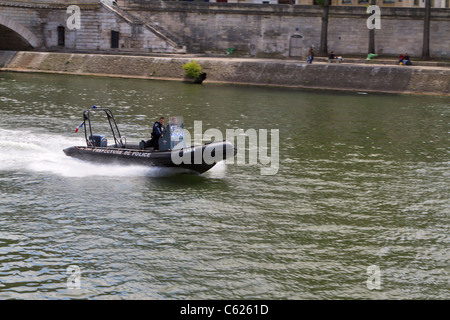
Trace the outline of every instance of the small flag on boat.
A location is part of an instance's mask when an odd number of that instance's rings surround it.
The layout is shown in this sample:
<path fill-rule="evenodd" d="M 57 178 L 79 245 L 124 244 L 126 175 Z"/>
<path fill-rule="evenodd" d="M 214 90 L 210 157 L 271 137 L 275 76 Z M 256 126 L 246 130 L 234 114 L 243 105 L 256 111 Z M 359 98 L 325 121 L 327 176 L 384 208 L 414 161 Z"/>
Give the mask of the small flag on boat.
<path fill-rule="evenodd" d="M 82 125 L 80 125 L 76 128 L 75 133 L 77 133 L 80 127 L 81 128 L 82 128 L 84 124 L 84 123 L 84 122 L 80 124 Z"/>

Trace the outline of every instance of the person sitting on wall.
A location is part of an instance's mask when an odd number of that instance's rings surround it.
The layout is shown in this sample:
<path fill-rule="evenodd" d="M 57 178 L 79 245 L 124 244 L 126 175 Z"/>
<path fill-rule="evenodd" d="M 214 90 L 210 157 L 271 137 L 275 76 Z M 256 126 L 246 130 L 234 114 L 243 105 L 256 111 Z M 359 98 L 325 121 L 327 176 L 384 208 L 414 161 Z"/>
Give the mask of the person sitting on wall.
<path fill-rule="evenodd" d="M 406 65 L 411 65 L 410 57 L 409 57 L 408 53 L 405 53 L 403 60 L 403 64 Z"/>
<path fill-rule="evenodd" d="M 335 59 L 336 57 L 333 51 L 332 50 L 329 56 L 329 60 Z"/>
<path fill-rule="evenodd" d="M 398 62 L 399 64 L 403 64 L 404 57 L 403 52 L 399 57 L 399 61 Z"/>
<path fill-rule="evenodd" d="M 342 57 L 340 56 L 336 56 L 332 50 L 329 56 L 329 62 L 333 62 L 333 60 L 336 60 L 337 63 L 340 63 L 342 61 Z"/>

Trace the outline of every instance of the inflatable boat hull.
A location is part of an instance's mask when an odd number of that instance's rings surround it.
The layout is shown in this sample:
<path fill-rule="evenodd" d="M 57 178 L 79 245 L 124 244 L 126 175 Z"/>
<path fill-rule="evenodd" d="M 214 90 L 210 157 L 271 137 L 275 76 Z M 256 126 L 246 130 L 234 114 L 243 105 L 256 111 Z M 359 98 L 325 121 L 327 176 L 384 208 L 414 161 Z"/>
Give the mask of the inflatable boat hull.
<path fill-rule="evenodd" d="M 79 159 L 93 162 L 109 164 L 114 163 L 128 165 L 139 165 L 161 167 L 175 167 L 187 169 L 201 174 L 212 168 L 218 162 L 236 156 L 236 149 L 233 144 L 227 141 L 221 142 L 214 142 L 200 146 L 196 146 L 170 151 L 166 151 L 140 150 L 136 148 L 97 147 L 77 146 L 70 147 L 63 150 L 66 155 Z"/>

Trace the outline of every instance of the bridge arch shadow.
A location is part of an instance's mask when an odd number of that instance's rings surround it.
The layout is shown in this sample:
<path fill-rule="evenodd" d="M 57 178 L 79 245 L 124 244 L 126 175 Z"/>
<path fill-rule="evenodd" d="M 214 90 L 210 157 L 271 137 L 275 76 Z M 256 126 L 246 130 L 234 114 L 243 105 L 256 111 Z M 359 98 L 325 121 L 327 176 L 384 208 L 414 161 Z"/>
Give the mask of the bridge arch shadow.
<path fill-rule="evenodd" d="M 29 50 L 41 47 L 41 42 L 31 31 L 21 24 L 4 15 L 0 15 L 0 50 Z"/>

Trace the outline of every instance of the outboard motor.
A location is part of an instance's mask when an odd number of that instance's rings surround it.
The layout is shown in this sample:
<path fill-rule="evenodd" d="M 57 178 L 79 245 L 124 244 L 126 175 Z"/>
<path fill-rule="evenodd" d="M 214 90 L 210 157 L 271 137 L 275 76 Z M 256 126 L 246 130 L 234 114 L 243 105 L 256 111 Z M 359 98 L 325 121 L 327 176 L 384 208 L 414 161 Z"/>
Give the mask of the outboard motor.
<path fill-rule="evenodd" d="M 89 142 L 95 147 L 107 147 L 107 140 L 105 136 L 103 135 L 93 135 L 89 137 Z"/>

